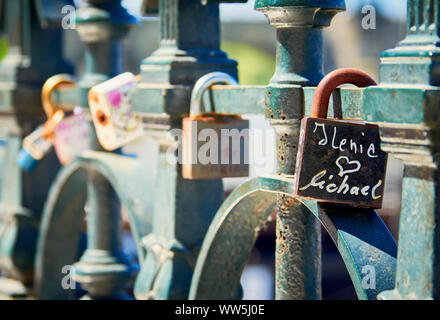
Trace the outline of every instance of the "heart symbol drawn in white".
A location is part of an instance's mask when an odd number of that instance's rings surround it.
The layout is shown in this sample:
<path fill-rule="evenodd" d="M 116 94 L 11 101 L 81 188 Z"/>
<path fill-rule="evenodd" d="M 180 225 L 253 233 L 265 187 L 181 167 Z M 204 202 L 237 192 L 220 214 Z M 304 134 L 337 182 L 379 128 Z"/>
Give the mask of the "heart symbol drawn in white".
<path fill-rule="evenodd" d="M 342 177 L 346 174 L 353 173 L 359 171 L 361 168 L 361 164 L 359 161 L 355 160 L 350 161 L 348 157 L 346 156 L 341 156 L 336 160 L 336 164 L 340 170 L 338 174 L 341 178 Z M 341 160 L 344 159 L 346 160 L 346 166 L 348 165 L 352 165 L 352 164 L 356 165 L 356 168 L 347 170 L 344 170 L 342 165 L 340 164 L 340 160 Z"/>

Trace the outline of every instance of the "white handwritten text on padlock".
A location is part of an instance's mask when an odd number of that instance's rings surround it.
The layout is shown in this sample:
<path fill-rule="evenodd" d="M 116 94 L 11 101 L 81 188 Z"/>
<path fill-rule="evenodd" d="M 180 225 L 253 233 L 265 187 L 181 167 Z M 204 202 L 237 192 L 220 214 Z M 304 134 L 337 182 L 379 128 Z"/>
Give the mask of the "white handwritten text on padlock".
<path fill-rule="evenodd" d="M 373 158 L 377 158 L 378 156 L 376 153 L 376 148 L 374 143 L 370 143 L 366 149 L 364 145 L 355 139 L 352 138 L 348 139 L 344 137 L 337 139 L 337 127 L 333 126 L 333 134 L 330 127 L 330 134 L 332 134 L 331 147 L 336 150 L 343 151 L 347 149 L 355 154 L 359 153 L 363 154 L 365 149 L 368 157 Z M 319 140 L 318 145 L 322 146 L 326 146 L 329 142 L 328 136 L 325 123 L 321 123 L 315 122 L 315 128 L 313 133 L 317 132 L 322 132 L 322 139 Z M 366 134 L 360 133 L 364 136 Z"/>

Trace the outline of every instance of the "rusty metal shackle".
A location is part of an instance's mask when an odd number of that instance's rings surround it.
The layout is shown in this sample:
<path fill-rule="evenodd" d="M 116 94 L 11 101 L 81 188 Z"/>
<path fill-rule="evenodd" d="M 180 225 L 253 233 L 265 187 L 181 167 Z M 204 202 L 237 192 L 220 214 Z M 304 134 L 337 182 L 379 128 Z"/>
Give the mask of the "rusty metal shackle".
<path fill-rule="evenodd" d="M 331 72 L 324 77 L 317 86 L 314 96 L 312 107 L 311 117 L 318 118 L 327 118 L 328 108 L 329 103 L 332 92 L 340 85 L 345 84 L 352 84 L 362 88 L 368 86 L 377 85 L 374 79 L 364 72 L 356 69 L 348 68 L 343 68 Z M 342 113 L 341 106 L 333 104 L 334 110 L 334 117 L 338 119 L 342 119 Z"/>

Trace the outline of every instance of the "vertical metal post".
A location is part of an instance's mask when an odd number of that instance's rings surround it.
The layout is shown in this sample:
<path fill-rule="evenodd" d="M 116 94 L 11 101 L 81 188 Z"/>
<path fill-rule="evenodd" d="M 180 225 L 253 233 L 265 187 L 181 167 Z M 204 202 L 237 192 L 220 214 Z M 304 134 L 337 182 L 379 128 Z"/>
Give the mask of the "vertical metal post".
<path fill-rule="evenodd" d="M 170 161 L 169 148 L 175 142 L 168 132 L 158 131 L 154 133 L 159 142 L 159 162 L 157 176 L 157 192 L 152 196 L 155 200 L 153 233 L 144 239 L 143 243 L 148 253 L 146 259 L 136 280 L 135 294 L 138 299 L 187 299 L 194 265 L 202 241 L 213 216 L 223 200 L 222 179 L 210 180 L 186 180 L 181 177 L 181 164 Z M 229 59 L 225 53 L 220 50 L 219 19 L 219 4 L 209 2 L 204 6 L 200 0 L 159 0 L 159 7 L 161 38 L 159 49 L 143 61 L 141 66 L 142 80 L 139 91 L 132 98 L 137 101 L 148 100 L 151 85 L 164 87 L 164 104 L 148 105 L 143 109 L 147 117 L 165 117 L 164 121 L 170 130 L 181 128 L 181 118 L 189 112 L 189 98 L 192 87 L 196 80 L 205 74 L 214 71 L 223 71 L 237 78 L 236 62 Z"/>
<path fill-rule="evenodd" d="M 92 170 L 88 172 L 88 195 L 86 211 L 88 226 L 88 231 L 87 248 L 79 262 L 75 264 L 75 275 L 77 280 L 89 294 L 81 299 L 130 299 L 130 297 L 124 292 L 135 275 L 137 270 L 131 265 L 122 249 L 122 221 L 120 211 L 120 203 L 114 190 L 107 179 L 100 174 Z"/>
<path fill-rule="evenodd" d="M 440 101 L 440 76 L 438 60 L 440 56 L 439 40 L 440 32 L 439 0 L 428 1 L 408 0 L 407 4 L 408 12 L 407 37 L 394 48 L 381 54 L 380 85 L 376 90 L 368 90 L 368 111 L 374 104 L 383 106 L 383 111 L 371 115 L 375 121 L 381 121 L 388 131 L 394 132 L 399 129 L 402 134 L 395 134 L 395 141 L 390 141 L 385 137 L 387 150 L 403 161 L 405 165 L 402 196 L 402 208 L 399 227 L 399 240 L 395 290 L 380 293 L 380 299 L 440 299 L 440 246 L 439 157 L 440 145 L 438 108 Z"/>
<path fill-rule="evenodd" d="M 1 133 L 4 147 L 7 151 L 1 174 L 0 211 L 0 261 L 3 276 L 14 278 L 28 286 L 32 284 L 35 249 L 38 233 L 37 227 L 48 190 L 60 166 L 53 152 L 44 158 L 32 172 L 22 172 L 15 161 L 21 145 L 21 139 L 45 120 L 40 97 L 41 88 L 46 78 L 55 73 L 71 73 L 73 68 L 63 59 L 62 50 L 61 10 L 56 10 L 63 5 L 73 5 L 72 1 L 44 1 L 39 0 L 27 1 L 6 0 L 0 3 L 1 9 L 0 26 L 1 32 L 7 36 L 9 47 L 8 55 L 0 63 L 0 110 L 3 123 Z M 1 286 L 0 291 L 6 290 L 8 294 L 25 294 L 26 290 L 10 290 Z M 43 7 L 47 10 L 36 10 Z M 51 15 L 46 11 L 52 11 Z M 15 288 L 21 288 L 18 284 Z"/>
<path fill-rule="evenodd" d="M 77 30 L 86 47 L 85 54 L 85 72 L 78 85 L 81 89 L 80 100 L 80 105 L 84 107 L 88 107 L 88 90 L 93 86 L 123 72 L 123 41 L 130 28 L 136 21 L 135 17 L 129 14 L 124 7 L 121 6 L 121 1 L 109 0 L 88 0 L 85 5 L 78 9 L 76 15 Z"/>
<path fill-rule="evenodd" d="M 291 176 L 295 175 L 295 167 L 301 119 L 304 115 L 304 100 L 301 87 L 317 85 L 323 75 L 322 64 L 322 28 L 329 25 L 332 18 L 336 13 L 344 9 L 344 1 L 335 1 L 330 5 L 326 5 L 319 1 L 279 1 L 257 0 L 255 7 L 267 16 L 271 24 L 277 28 L 277 52 L 276 71 L 267 88 L 266 103 L 266 115 L 276 132 L 277 146 L 277 171 L 279 175 Z M 321 295 L 321 235 L 320 224 L 310 212 L 302 210 L 296 201 L 279 196 L 276 229 L 276 299 L 319 299 Z"/>
<path fill-rule="evenodd" d="M 141 63 L 141 71 L 145 82 L 152 83 L 160 83 L 192 85 L 198 79 L 206 73 L 219 70 L 228 73 L 237 78 L 237 63 L 227 57 L 226 53 L 220 50 L 220 38 L 219 7 L 218 3 L 209 3 L 203 6 L 200 0 L 159 0 L 160 32 L 160 47 L 150 56 Z"/>
<path fill-rule="evenodd" d="M 87 217 L 88 243 L 87 248 L 79 262 L 75 264 L 75 273 L 78 281 L 89 293 L 84 299 L 116 299 L 129 298 L 124 292 L 137 271 L 128 261 L 122 250 L 121 239 L 122 228 L 120 206 L 114 190 L 109 181 L 99 174 L 90 169 L 88 179 L 88 196 L 86 213 Z M 89 0 L 85 6 L 77 10 L 77 23 L 79 35 L 86 45 L 85 73 L 79 83 L 80 91 L 80 104 L 83 108 L 88 106 L 87 98 L 89 89 L 96 84 L 122 72 L 122 40 L 135 20 L 121 5 L 121 1 L 108 0 L 104 1 L 95 1 Z M 94 150 L 102 150 L 96 136 L 92 136 L 92 145 Z"/>

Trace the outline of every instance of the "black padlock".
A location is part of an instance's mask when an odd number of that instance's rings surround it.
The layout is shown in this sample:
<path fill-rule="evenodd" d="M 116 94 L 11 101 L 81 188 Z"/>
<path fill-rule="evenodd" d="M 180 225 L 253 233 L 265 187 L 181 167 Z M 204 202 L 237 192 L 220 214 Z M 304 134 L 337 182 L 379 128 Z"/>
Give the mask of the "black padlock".
<path fill-rule="evenodd" d="M 351 69 L 340 69 L 329 74 L 321 81 L 316 90 L 314 98 L 311 117 L 304 117 L 301 123 L 299 147 L 296 166 L 296 183 L 294 194 L 300 197 L 326 202 L 340 203 L 352 206 L 371 208 L 381 208 L 383 199 L 387 158 L 387 153 L 382 151 L 378 125 L 365 123 L 361 120 L 343 120 L 341 106 L 334 104 L 334 115 L 336 119 L 327 119 L 327 115 L 329 100 L 332 93 L 337 86 L 348 83 L 353 84 L 359 87 L 364 87 L 377 84 L 372 78 L 359 70 Z"/>

